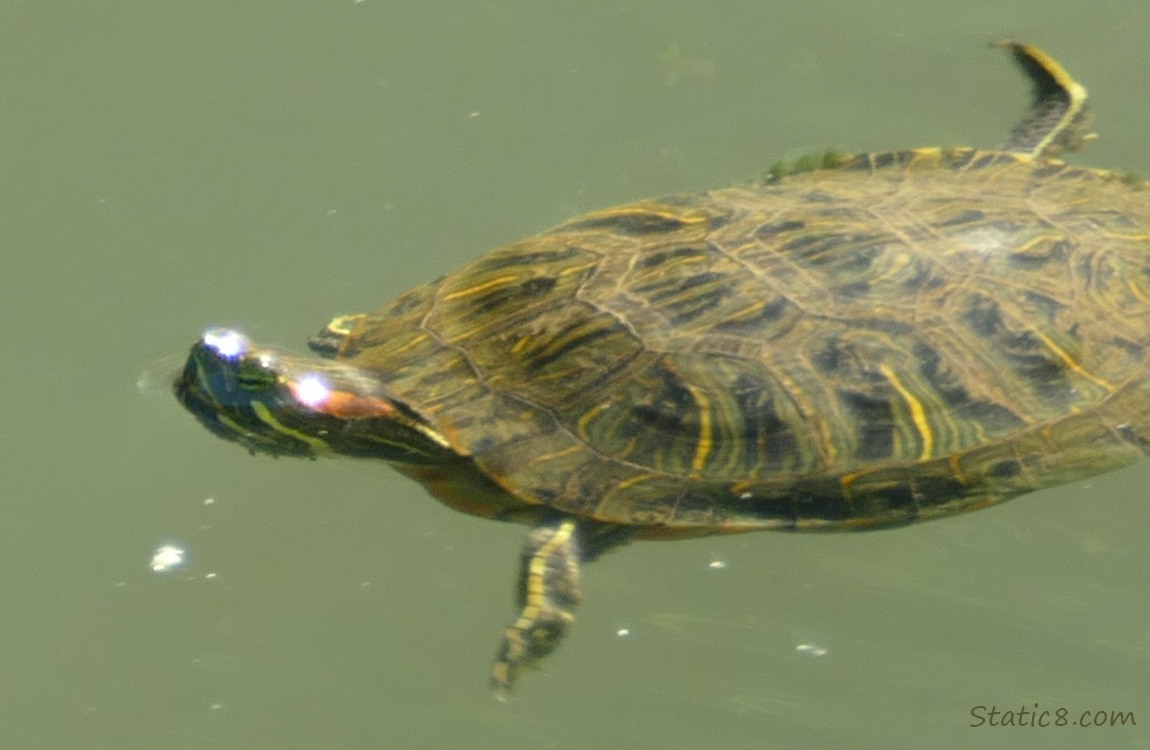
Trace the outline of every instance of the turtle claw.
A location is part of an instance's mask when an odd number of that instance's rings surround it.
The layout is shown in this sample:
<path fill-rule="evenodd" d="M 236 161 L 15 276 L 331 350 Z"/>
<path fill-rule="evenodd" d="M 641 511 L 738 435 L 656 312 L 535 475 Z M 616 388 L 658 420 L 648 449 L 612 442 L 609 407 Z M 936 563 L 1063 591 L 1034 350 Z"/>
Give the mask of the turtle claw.
<path fill-rule="evenodd" d="M 497 698 L 505 700 L 524 668 L 534 667 L 537 662 L 552 652 L 560 643 L 574 619 L 572 612 L 555 609 L 541 611 L 532 620 L 523 614 L 505 630 L 491 675 L 491 687 Z"/>

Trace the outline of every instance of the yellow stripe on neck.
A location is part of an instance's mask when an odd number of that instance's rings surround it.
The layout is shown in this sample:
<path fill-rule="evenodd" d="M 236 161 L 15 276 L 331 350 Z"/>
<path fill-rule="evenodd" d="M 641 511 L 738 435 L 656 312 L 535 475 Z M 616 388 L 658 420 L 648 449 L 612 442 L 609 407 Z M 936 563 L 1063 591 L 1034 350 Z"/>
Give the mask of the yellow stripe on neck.
<path fill-rule="evenodd" d="M 334 452 L 330 445 L 321 439 L 294 429 L 289 428 L 274 417 L 270 409 L 261 402 L 253 401 L 251 407 L 260 420 L 282 434 L 288 435 L 300 441 L 313 447 L 317 453 L 330 454 Z"/>

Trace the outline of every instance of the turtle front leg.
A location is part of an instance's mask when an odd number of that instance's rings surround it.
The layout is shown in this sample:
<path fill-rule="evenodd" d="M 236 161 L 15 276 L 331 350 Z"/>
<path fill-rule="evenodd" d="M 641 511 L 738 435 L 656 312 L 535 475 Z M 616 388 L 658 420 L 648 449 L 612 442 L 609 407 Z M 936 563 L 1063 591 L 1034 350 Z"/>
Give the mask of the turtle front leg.
<path fill-rule="evenodd" d="M 517 603 L 522 609 L 518 617 L 504 632 L 497 654 L 491 677 L 491 685 L 498 698 L 505 698 L 524 667 L 530 666 L 553 651 L 563 638 L 574 619 L 574 609 L 582 600 L 581 573 L 582 553 L 576 520 L 567 518 L 555 523 L 541 524 L 530 531 L 522 552 Z"/>

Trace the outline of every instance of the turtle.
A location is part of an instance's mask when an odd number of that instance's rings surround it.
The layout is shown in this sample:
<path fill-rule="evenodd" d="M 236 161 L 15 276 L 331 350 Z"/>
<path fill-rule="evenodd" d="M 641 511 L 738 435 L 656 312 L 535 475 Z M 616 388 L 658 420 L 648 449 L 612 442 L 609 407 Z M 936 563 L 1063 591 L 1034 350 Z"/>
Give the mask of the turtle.
<path fill-rule="evenodd" d="M 1009 498 L 1128 465 L 1150 451 L 1150 197 L 1141 180 L 1124 173 L 1070 165 L 1058 156 L 1089 141 L 1087 92 L 1055 59 L 1028 43 L 1001 42 L 1032 84 L 1032 103 L 998 149 L 926 147 L 851 155 L 832 153 L 779 167 L 750 184 L 646 200 L 579 216 L 539 234 L 498 248 L 438 280 L 407 291 L 377 311 L 337 316 L 309 341 L 310 356 L 260 346 L 232 328 L 209 329 L 193 344 L 174 395 L 207 429 L 256 453 L 297 457 L 344 456 L 383 460 L 456 511 L 529 526 L 519 563 L 516 613 L 501 635 L 489 683 L 501 698 L 566 636 L 582 598 L 582 566 L 631 541 L 768 530 L 825 532 L 890 528 L 992 506 Z"/>

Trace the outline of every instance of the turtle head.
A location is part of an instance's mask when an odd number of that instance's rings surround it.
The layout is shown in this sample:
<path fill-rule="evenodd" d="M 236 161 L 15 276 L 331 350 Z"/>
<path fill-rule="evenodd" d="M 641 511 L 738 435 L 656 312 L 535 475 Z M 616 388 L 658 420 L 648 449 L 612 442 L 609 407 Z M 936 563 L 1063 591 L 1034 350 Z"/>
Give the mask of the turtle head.
<path fill-rule="evenodd" d="M 296 456 L 343 455 L 379 458 L 405 464 L 440 463 L 452 454 L 446 441 L 424 418 L 387 392 L 377 375 L 338 361 L 301 356 L 256 346 L 245 336 L 230 329 L 210 329 L 192 347 L 183 370 L 174 383 L 175 397 L 207 428 L 220 437 L 240 443 L 253 452 Z"/>

